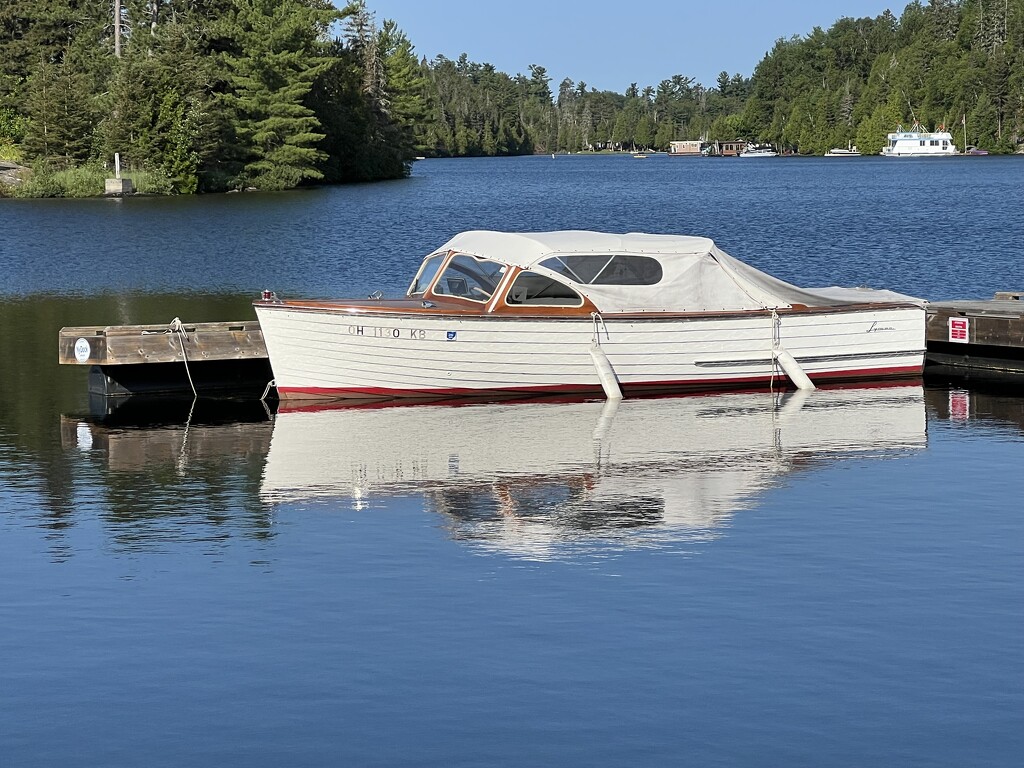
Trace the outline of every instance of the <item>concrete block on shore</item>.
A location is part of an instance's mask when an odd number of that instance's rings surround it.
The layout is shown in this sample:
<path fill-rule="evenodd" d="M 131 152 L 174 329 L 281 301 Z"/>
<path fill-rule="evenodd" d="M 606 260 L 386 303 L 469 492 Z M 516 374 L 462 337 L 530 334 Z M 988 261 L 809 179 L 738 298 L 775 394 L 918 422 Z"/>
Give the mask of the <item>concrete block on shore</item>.
<path fill-rule="evenodd" d="M 129 178 L 107 178 L 105 181 L 105 190 L 104 194 L 108 196 L 119 196 L 134 193 L 133 181 Z"/>

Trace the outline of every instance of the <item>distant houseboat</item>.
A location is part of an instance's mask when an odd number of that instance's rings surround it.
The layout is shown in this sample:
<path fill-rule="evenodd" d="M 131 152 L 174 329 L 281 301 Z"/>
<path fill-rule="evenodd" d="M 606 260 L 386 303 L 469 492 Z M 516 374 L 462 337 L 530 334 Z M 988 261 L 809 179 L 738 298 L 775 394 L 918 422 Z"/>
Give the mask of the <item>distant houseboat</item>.
<path fill-rule="evenodd" d="M 945 130 L 945 126 L 940 125 L 938 131 L 932 132 L 922 131 L 919 123 L 915 122 L 910 131 L 904 131 L 902 126 L 898 126 L 897 131 L 887 134 L 887 145 L 882 149 L 881 154 L 887 157 L 945 157 L 956 156 L 958 152 L 954 143 L 951 133 Z"/>
<path fill-rule="evenodd" d="M 706 142 L 698 140 L 671 141 L 668 154 L 672 157 L 700 157 L 706 155 L 710 145 Z"/>
<path fill-rule="evenodd" d="M 721 141 L 715 143 L 715 154 L 722 156 L 740 156 L 746 149 L 748 143 L 744 140 L 735 140 L 733 141 Z"/>

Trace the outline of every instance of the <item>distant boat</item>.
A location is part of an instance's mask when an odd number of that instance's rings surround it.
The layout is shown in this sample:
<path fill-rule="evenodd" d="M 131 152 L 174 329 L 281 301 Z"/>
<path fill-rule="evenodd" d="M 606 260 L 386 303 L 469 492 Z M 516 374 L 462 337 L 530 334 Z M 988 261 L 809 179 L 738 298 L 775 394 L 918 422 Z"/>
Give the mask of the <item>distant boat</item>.
<path fill-rule="evenodd" d="M 950 132 L 946 131 L 944 125 L 940 125 L 938 131 L 932 132 L 922 131 L 920 123 L 914 122 L 911 131 L 904 131 L 901 126 L 897 126 L 897 131 L 887 134 L 887 143 L 881 152 L 881 156 L 892 157 L 949 157 L 958 155 L 957 150 Z"/>
<path fill-rule="evenodd" d="M 986 150 L 980 149 L 976 147 L 971 146 L 967 148 L 965 154 L 971 156 L 985 156 L 990 153 Z"/>
<path fill-rule="evenodd" d="M 739 157 L 753 158 L 762 157 L 778 157 L 777 153 L 771 145 L 760 145 L 748 144 L 745 150 L 739 154 Z"/>
<path fill-rule="evenodd" d="M 857 147 L 849 143 L 847 148 L 833 148 L 824 153 L 824 157 L 860 157 L 861 153 L 857 149 Z"/>
<path fill-rule="evenodd" d="M 644 153 L 634 153 L 632 156 L 635 158 L 641 159 L 645 159 L 649 156 L 648 155 Z"/>

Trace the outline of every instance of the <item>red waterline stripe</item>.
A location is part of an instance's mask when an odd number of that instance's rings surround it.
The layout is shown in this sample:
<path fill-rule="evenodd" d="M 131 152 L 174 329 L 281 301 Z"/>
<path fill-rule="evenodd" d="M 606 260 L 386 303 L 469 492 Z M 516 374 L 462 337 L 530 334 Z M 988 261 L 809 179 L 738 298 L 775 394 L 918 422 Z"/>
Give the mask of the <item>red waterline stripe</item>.
<path fill-rule="evenodd" d="M 510 396 L 534 394 L 582 394 L 603 392 L 600 385 L 570 384 L 519 387 L 481 388 L 395 389 L 376 387 L 346 388 L 304 387 L 282 387 L 277 390 L 281 399 L 351 398 L 374 398 L 459 397 L 495 397 L 507 392 Z M 726 379 L 696 379 L 627 383 L 621 385 L 625 393 L 658 390 L 729 389 L 777 382 L 783 387 L 789 380 L 783 375 L 775 377 L 745 377 Z M 819 373 L 811 376 L 812 381 L 829 381 L 852 380 L 879 377 L 913 377 L 922 375 L 923 365 L 875 368 Z"/>

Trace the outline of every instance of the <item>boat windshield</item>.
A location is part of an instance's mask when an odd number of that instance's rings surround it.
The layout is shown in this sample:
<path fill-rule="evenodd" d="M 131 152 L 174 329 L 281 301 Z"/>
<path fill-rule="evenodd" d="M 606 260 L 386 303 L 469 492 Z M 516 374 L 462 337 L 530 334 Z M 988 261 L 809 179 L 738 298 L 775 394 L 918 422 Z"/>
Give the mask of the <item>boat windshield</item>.
<path fill-rule="evenodd" d="M 498 262 L 462 254 L 453 257 L 433 287 L 433 292 L 438 295 L 444 295 L 485 302 L 491 298 L 506 270 L 506 266 Z"/>
<path fill-rule="evenodd" d="M 445 257 L 445 253 L 427 257 L 423 262 L 406 295 L 411 296 L 424 293 L 436 275 Z"/>

